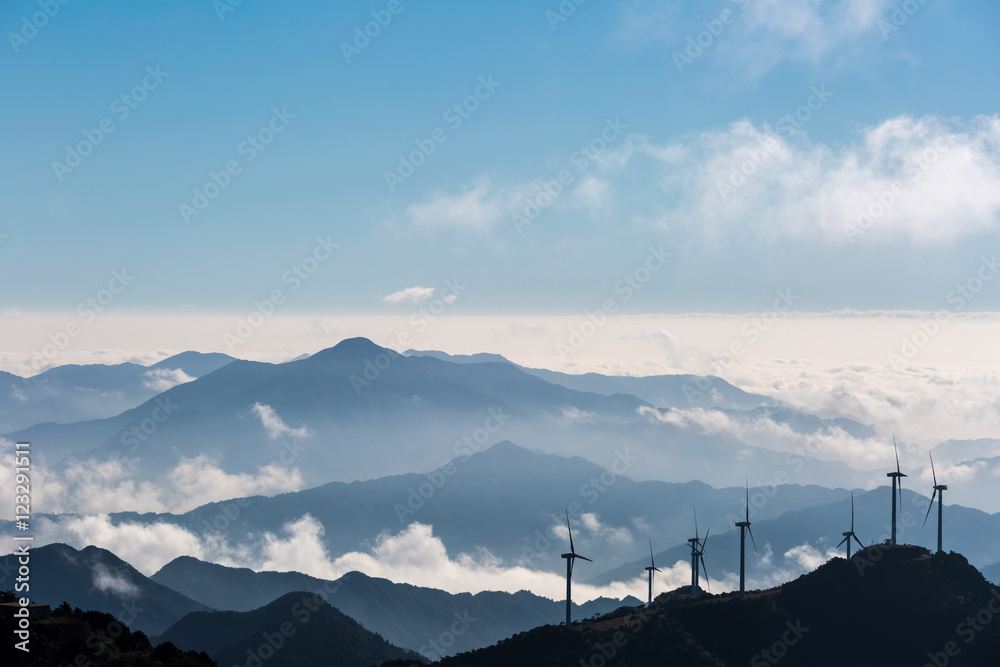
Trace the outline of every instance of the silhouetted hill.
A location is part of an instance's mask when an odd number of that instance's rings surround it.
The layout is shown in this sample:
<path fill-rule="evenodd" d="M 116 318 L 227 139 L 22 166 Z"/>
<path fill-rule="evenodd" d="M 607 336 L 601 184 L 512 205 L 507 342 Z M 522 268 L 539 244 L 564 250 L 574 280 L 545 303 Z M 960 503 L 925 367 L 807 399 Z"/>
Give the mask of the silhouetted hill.
<path fill-rule="evenodd" d="M 7 615 L 0 615 L 0 633 L 5 638 L 0 644 L 0 664 L 24 667 L 53 667 L 59 665 L 79 667 L 129 667 L 141 665 L 145 667 L 219 667 L 207 654 L 182 651 L 172 644 L 163 643 L 154 647 L 142 631 L 133 631 L 110 614 L 96 611 L 85 611 L 62 605 L 53 609 L 49 618 L 32 620 L 29 630 L 28 653 L 15 648 L 15 620 Z M 14 596 L 3 591 L 0 595 L 0 601 L 5 602 Z"/>
<path fill-rule="evenodd" d="M 204 651 L 224 665 L 250 664 L 254 656 L 264 664 L 298 667 L 367 667 L 391 660 L 419 660 L 417 653 L 393 645 L 326 603 L 322 598 L 307 592 L 292 592 L 254 611 L 194 612 L 179 621 L 157 639 L 191 650 Z"/>
<path fill-rule="evenodd" d="M 555 622 L 564 615 L 564 602 L 546 599 L 525 591 L 515 593 L 491 592 L 451 594 L 441 590 L 391 582 L 385 579 L 369 577 L 359 572 L 351 572 L 333 582 L 294 572 L 257 572 L 244 568 L 232 568 L 204 562 L 190 557 L 180 557 L 166 565 L 151 578 L 215 609 L 245 611 L 261 606 L 291 591 L 307 590 L 319 595 L 336 608 L 396 645 L 419 651 L 428 651 L 428 641 L 438 636 L 460 618 L 470 622 L 441 655 L 487 646 L 512 635 L 537 626 Z M 637 604 L 640 600 L 632 598 L 622 601 L 601 598 L 575 606 L 574 617 L 583 618 L 612 610 L 623 604 Z"/>
<path fill-rule="evenodd" d="M 65 601 L 76 607 L 114 614 L 126 622 L 131 628 L 153 634 L 160 632 L 190 612 L 210 608 L 150 579 L 111 552 L 94 546 L 89 546 L 79 551 L 65 544 L 52 544 L 31 549 L 31 601 L 55 606 Z M 17 555 L 0 556 L 0 573 L 17 573 Z M 2 586 L 13 587 L 13 577 L 4 576 Z"/>
<path fill-rule="evenodd" d="M 921 547 L 873 547 L 855 555 L 850 562 L 837 557 L 811 573 L 776 589 L 749 592 L 742 601 L 732 594 L 698 599 L 659 597 L 647 617 L 641 608 L 619 612 L 596 620 L 593 629 L 545 627 L 513 638 L 493 647 L 442 660 L 441 667 L 477 666 L 528 663 L 530 656 L 545 656 L 545 664 L 566 665 L 594 664 L 595 656 L 608 665 L 637 665 L 662 664 L 667 656 L 671 665 L 801 665 L 813 667 L 831 665 L 995 665 L 1000 654 L 1000 593 L 958 553 L 931 555 Z"/>

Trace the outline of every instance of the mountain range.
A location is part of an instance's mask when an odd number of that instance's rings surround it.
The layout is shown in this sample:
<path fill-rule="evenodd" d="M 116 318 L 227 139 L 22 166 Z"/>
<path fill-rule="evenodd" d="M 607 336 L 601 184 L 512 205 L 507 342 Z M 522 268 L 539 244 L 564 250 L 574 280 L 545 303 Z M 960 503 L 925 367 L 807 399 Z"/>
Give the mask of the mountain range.
<path fill-rule="evenodd" d="M 183 352 L 146 367 L 135 363 L 56 366 L 31 377 L 24 378 L 0 371 L 0 432 L 16 432 L 46 422 L 65 424 L 113 417 L 150 399 L 176 384 L 189 381 L 210 373 L 233 361 L 232 357 L 219 353 Z"/>

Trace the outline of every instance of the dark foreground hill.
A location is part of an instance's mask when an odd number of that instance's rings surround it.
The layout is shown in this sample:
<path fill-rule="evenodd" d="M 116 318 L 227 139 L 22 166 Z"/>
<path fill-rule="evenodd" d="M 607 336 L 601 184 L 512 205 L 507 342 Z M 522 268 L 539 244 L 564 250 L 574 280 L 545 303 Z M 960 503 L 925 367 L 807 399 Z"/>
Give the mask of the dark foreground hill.
<path fill-rule="evenodd" d="M 15 637 L 15 619 L 8 614 L 0 614 L 0 633 L 5 638 L 0 644 L 0 664 L 5 666 L 34 667 L 53 667 L 59 665 L 68 665 L 84 667 L 120 667 L 142 665 L 146 667 L 217 667 L 217 663 L 204 653 L 184 652 L 169 642 L 154 646 L 142 631 L 133 631 L 110 614 L 96 611 L 84 611 L 61 604 L 46 619 L 33 619 L 28 630 L 27 652 L 18 649 L 14 643 L 23 640 Z M 0 601 L 6 602 L 14 600 L 12 592 L 0 592 Z"/>
<path fill-rule="evenodd" d="M 249 612 L 195 612 L 182 619 L 157 639 L 207 653 L 224 665 L 242 664 L 255 665 L 263 664 L 296 667 L 367 667 L 391 660 L 420 660 L 417 653 L 391 645 L 379 635 L 369 631 L 312 593 L 294 591 L 265 606 Z"/>
<path fill-rule="evenodd" d="M 983 666 L 1000 664 L 1000 593 L 959 554 L 931 554 L 921 547 L 874 547 L 855 555 L 850 561 L 837 557 L 811 573 L 775 589 L 749 592 L 744 600 L 730 594 L 700 599 L 660 596 L 650 610 L 624 609 L 596 620 L 591 627 L 574 626 L 572 631 L 549 625 L 514 637 L 493 647 L 444 659 L 441 667 L 545 664 L 554 667 L 588 665 L 750 665 L 754 667 L 777 664 L 810 666 L 843 665 Z"/>

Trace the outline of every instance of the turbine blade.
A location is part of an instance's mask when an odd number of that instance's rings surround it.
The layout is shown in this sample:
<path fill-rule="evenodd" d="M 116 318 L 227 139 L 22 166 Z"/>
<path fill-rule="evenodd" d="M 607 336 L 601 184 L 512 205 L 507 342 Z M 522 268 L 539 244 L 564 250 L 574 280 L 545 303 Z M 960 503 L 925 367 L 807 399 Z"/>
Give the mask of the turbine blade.
<path fill-rule="evenodd" d="M 753 546 L 754 546 L 755 553 L 758 553 L 757 550 L 750 526 L 748 524 L 747 529 L 747 530 L 751 538 Z"/>
<path fill-rule="evenodd" d="M 925 526 L 930 512 L 933 507 L 934 500 L 938 492 L 936 488 L 935 488 L 934 492 L 931 497 L 927 512 L 926 512 L 923 524 Z"/>
<path fill-rule="evenodd" d="M 851 493 L 851 505 L 852 509 L 851 516 L 851 530 L 853 533 L 854 529 L 854 499 L 853 490 Z"/>
<path fill-rule="evenodd" d="M 857 543 L 860 548 L 863 549 L 865 548 L 861 540 L 854 535 L 852 535 L 852 536 Z"/>
<path fill-rule="evenodd" d="M 898 450 L 893 434 L 893 442 L 895 455 L 897 466 L 897 473 L 901 474 L 898 456 Z"/>
<path fill-rule="evenodd" d="M 568 509 L 566 512 L 567 525 L 569 534 L 570 547 L 570 553 L 575 553 L 574 547 L 573 543 L 572 532 L 568 515 Z"/>
<path fill-rule="evenodd" d="M 710 533 L 710 526 L 706 533 L 706 536 L 703 542 L 700 543 L 701 552 L 704 552 L 705 548 L 707 544 L 707 540 Z"/>
<path fill-rule="evenodd" d="M 850 539 L 850 536 L 846 536 L 839 544 L 838 542 L 837 549 Z"/>
<path fill-rule="evenodd" d="M 651 564 L 654 568 L 655 570 L 655 563 L 653 553 L 653 549 L 651 543 L 651 537 L 649 541 L 650 548 L 651 560 Z"/>
<path fill-rule="evenodd" d="M 706 585 L 710 591 L 709 577 L 707 573 L 707 569 L 705 568 L 703 555 L 699 555 L 699 561 L 706 581 Z"/>
<path fill-rule="evenodd" d="M 933 462 L 933 457 L 930 451 L 929 453 L 932 470 L 932 474 L 935 488 L 937 486 L 936 475 Z"/>
<path fill-rule="evenodd" d="M 592 560 L 583 556 L 574 554 L 575 558 L 581 559 L 584 560 L 588 562 L 593 562 Z"/>
<path fill-rule="evenodd" d="M 748 482 L 748 478 L 746 478 L 746 520 L 749 524 L 749 499 Z"/>
<path fill-rule="evenodd" d="M 653 567 L 652 570 L 658 572 L 663 572 L 660 569 Z"/>

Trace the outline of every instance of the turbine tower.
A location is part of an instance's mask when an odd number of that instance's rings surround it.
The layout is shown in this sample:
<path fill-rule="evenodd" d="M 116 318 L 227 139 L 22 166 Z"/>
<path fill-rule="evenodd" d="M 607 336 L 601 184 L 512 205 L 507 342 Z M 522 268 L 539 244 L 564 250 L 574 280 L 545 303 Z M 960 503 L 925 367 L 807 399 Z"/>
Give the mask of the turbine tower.
<path fill-rule="evenodd" d="M 898 485 L 899 501 L 901 507 L 902 502 L 901 498 L 902 488 L 901 478 L 908 476 L 900 472 L 898 456 L 898 451 L 893 435 L 893 440 L 894 450 L 896 457 L 897 468 L 896 472 L 887 473 L 887 477 L 892 478 L 892 485 L 891 546 L 897 545 L 896 533 L 897 525 L 897 483 Z"/>
<path fill-rule="evenodd" d="M 852 491 L 851 496 L 851 530 L 843 533 L 844 539 L 836 546 L 839 547 L 846 543 L 847 559 L 850 560 L 851 556 L 851 540 L 854 539 L 858 544 L 860 548 L 864 548 L 864 546 L 860 540 L 856 536 L 854 530 L 854 497 Z"/>
<path fill-rule="evenodd" d="M 653 571 L 660 572 L 662 571 L 655 567 L 655 563 L 653 557 L 653 550 L 650 539 L 649 546 L 650 544 L 651 565 L 645 568 L 648 573 L 648 598 L 647 607 L 651 605 L 652 597 Z"/>
<path fill-rule="evenodd" d="M 703 556 L 710 529 L 706 532 L 706 538 L 701 540 L 699 534 L 697 520 L 695 510 L 694 519 L 696 530 L 696 537 L 687 540 L 691 548 L 692 579 L 691 582 L 691 597 L 696 598 L 700 596 L 699 577 L 699 561 L 706 578 L 706 584 L 709 585 L 709 579 L 705 568 Z"/>
<path fill-rule="evenodd" d="M 567 525 L 569 533 L 570 549 L 569 553 L 564 553 L 560 556 L 567 560 L 566 597 L 566 626 L 568 630 L 571 626 L 571 580 L 574 562 L 578 558 L 589 562 L 593 562 L 592 560 L 583 556 L 576 554 L 573 543 L 571 528 L 567 511 L 566 513 Z"/>
<path fill-rule="evenodd" d="M 751 523 L 749 520 L 749 502 L 748 479 L 746 485 L 746 517 L 744 521 L 736 522 L 735 525 L 741 529 L 740 548 L 740 588 L 739 597 L 745 596 L 745 536 L 749 532 L 756 554 L 757 552 L 754 539 L 750 527 Z"/>
<path fill-rule="evenodd" d="M 943 492 L 948 489 L 948 485 L 938 485 L 936 478 L 936 473 L 934 469 L 933 458 L 929 451 L 932 470 L 932 474 L 934 482 L 933 488 L 934 492 L 931 498 L 927 513 L 925 516 L 924 524 L 925 526 L 936 495 L 938 499 L 938 518 L 937 541 L 937 552 L 943 552 L 942 544 Z"/>

